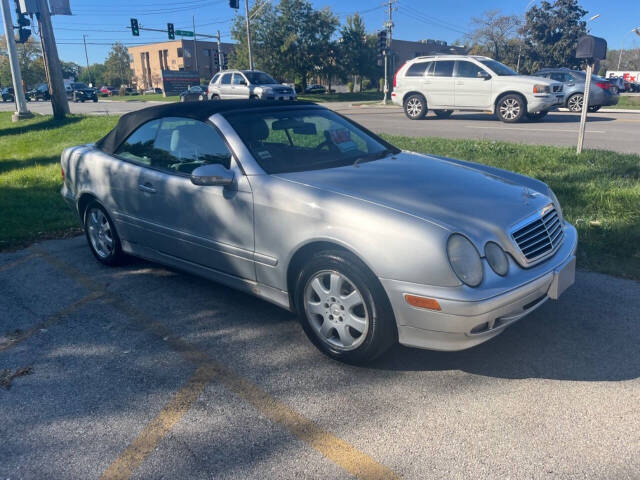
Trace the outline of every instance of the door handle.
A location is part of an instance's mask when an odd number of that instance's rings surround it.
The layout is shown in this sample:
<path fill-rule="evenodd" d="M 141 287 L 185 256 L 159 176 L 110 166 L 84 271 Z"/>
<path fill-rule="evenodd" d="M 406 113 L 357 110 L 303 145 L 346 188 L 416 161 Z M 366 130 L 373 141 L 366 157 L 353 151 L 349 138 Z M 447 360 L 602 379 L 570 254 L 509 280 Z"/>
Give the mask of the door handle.
<path fill-rule="evenodd" d="M 140 184 L 138 185 L 138 189 L 144 192 L 149 193 L 156 193 L 156 190 L 151 183 L 147 182 L 143 183 L 145 184 Z"/>

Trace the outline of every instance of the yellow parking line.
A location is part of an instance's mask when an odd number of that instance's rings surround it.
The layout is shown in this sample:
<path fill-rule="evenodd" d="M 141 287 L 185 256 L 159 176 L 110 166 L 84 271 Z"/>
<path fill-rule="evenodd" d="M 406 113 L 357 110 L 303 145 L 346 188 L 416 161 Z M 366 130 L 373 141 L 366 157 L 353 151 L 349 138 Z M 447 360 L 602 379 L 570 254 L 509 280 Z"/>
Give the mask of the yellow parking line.
<path fill-rule="evenodd" d="M 3 265 L 0 265 L 0 272 L 3 272 L 13 268 L 32 259 L 40 256 L 40 254 L 38 253 L 32 253 L 19 258 L 11 262 L 9 262 Z"/>
<path fill-rule="evenodd" d="M 103 480 L 128 479 L 154 449 L 160 441 L 185 414 L 197 399 L 209 381 L 216 379 L 238 396 L 253 406 L 263 415 L 287 430 L 300 440 L 306 443 L 350 474 L 361 480 L 392 480 L 400 478 L 396 473 L 347 442 L 339 438 L 277 399 L 255 384 L 239 375 L 224 365 L 213 360 L 203 351 L 185 341 L 174 336 L 171 330 L 165 324 L 153 320 L 117 295 L 107 291 L 78 270 L 55 257 L 42 251 L 43 258 L 83 286 L 103 295 L 105 300 L 124 313 L 144 330 L 165 340 L 169 347 L 197 366 L 195 373 L 153 420 L 146 426 L 138 436 L 110 466 L 103 475 Z"/>

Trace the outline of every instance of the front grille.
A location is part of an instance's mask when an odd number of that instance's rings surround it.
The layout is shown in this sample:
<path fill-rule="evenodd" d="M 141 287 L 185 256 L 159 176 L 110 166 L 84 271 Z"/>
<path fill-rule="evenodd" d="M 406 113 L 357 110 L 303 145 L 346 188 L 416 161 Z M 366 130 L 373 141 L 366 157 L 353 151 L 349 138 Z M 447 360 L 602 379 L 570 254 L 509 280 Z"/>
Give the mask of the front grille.
<path fill-rule="evenodd" d="M 563 88 L 563 86 L 561 85 L 553 85 L 553 92 L 555 93 L 562 92 Z"/>
<path fill-rule="evenodd" d="M 564 233 L 556 209 L 552 209 L 513 232 L 512 236 L 524 256 L 528 262 L 536 260 L 553 252 L 563 242 Z"/>
<path fill-rule="evenodd" d="M 291 89 L 289 88 L 276 88 L 273 90 L 277 93 L 282 94 L 291 94 Z"/>

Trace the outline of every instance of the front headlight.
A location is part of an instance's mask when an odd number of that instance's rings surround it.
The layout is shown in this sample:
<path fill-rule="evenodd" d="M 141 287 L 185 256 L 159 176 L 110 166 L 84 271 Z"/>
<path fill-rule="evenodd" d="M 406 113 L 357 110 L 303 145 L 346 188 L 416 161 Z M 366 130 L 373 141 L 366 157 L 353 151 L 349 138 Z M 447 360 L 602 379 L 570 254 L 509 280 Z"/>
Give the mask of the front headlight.
<path fill-rule="evenodd" d="M 494 272 L 501 276 L 505 276 L 508 271 L 509 265 L 507 256 L 503 249 L 496 243 L 492 242 L 488 242 L 485 246 L 485 256 L 490 266 Z"/>
<path fill-rule="evenodd" d="M 543 94 L 550 93 L 550 86 L 548 85 L 534 85 L 533 89 L 533 93 L 536 94 Z"/>
<path fill-rule="evenodd" d="M 560 203 L 557 198 L 554 192 L 549 188 L 550 196 L 551 199 L 554 206 L 556 210 L 561 223 L 564 223 L 564 219 L 563 214 Z"/>
<path fill-rule="evenodd" d="M 449 237 L 447 244 L 447 253 L 450 264 L 454 272 L 459 279 L 468 286 L 475 287 L 481 283 L 483 278 L 483 270 L 481 258 L 474 245 L 467 238 L 460 234 L 454 234 Z"/>

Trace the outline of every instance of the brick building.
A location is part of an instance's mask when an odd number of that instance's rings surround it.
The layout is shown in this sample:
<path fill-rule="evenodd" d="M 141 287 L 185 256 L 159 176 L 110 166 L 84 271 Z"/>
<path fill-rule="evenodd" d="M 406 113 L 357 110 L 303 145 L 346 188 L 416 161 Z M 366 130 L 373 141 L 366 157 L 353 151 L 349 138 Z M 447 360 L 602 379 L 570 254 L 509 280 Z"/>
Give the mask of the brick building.
<path fill-rule="evenodd" d="M 131 59 L 131 68 L 134 74 L 134 82 L 138 88 L 162 88 L 162 70 L 172 70 L 181 71 L 185 70 L 196 71 L 196 65 L 194 53 L 194 41 L 182 39 L 172 41 L 152 43 L 144 45 L 132 46 L 128 48 Z M 220 69 L 217 63 L 218 47 L 217 42 L 197 40 L 197 64 L 200 77 L 208 79 Z M 221 51 L 229 56 L 234 48 L 233 44 L 222 42 Z"/>

